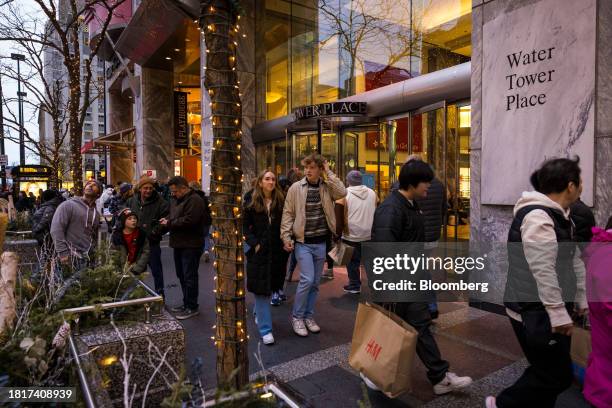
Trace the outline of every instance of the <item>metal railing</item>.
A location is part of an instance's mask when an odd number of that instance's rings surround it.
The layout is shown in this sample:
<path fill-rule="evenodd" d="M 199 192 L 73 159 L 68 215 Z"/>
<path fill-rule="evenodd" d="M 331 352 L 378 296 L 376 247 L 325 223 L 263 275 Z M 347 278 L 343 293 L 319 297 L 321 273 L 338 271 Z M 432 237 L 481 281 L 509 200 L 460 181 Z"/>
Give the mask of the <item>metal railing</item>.
<path fill-rule="evenodd" d="M 85 404 L 87 408 L 96 408 L 96 403 L 81 363 L 79 353 L 72 334 L 79 335 L 79 326 L 80 314 L 85 313 L 102 310 L 106 310 L 139 305 L 144 305 L 145 311 L 145 324 L 150 324 L 152 315 L 151 312 L 151 304 L 156 304 L 158 307 L 156 315 L 161 315 L 161 309 L 163 306 L 163 297 L 159 295 L 152 289 L 142 281 L 138 280 L 137 284 L 143 288 L 150 296 L 143 298 L 124 300 L 114 302 L 63 309 L 61 312 L 65 321 L 66 315 L 76 315 L 71 319 L 74 320 L 75 326 L 68 337 L 70 352 L 76 363 L 77 371 L 83 394 Z"/>

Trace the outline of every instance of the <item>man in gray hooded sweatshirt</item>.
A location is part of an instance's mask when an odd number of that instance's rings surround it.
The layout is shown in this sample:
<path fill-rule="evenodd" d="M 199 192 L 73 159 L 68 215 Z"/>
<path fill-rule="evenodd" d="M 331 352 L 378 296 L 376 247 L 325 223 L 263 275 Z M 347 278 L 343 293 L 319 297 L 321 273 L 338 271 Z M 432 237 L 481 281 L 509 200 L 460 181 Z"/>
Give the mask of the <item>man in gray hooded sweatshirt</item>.
<path fill-rule="evenodd" d="M 361 172 L 357 170 L 353 170 L 348 173 L 346 178 L 348 186 L 346 197 L 340 199 L 336 201 L 335 209 L 336 221 L 336 234 L 342 237 L 342 241 L 353 248 L 353 253 L 350 261 L 347 266 L 347 271 L 349 279 L 348 285 L 344 286 L 344 291 L 348 293 L 359 294 L 361 285 L 360 274 L 361 252 L 361 243 L 371 240 L 371 229 L 378 200 L 376 193 L 371 189 L 363 184 L 363 180 Z"/>
<path fill-rule="evenodd" d="M 85 185 L 82 197 L 75 197 L 59 205 L 53 217 L 50 232 L 52 238 L 58 255 L 62 264 L 70 264 L 72 257 L 82 260 L 87 261 L 97 241 L 97 236 L 100 220 L 100 215 L 96 208 L 96 200 L 100 195 L 102 190 L 100 184 L 96 181 L 90 179 Z"/>

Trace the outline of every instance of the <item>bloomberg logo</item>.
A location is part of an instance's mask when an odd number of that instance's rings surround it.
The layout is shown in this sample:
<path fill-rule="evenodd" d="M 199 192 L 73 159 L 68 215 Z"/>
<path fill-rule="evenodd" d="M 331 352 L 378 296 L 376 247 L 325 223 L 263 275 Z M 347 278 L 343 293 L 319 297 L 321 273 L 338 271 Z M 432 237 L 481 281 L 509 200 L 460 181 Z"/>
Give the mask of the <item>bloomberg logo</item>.
<path fill-rule="evenodd" d="M 359 115 L 365 115 L 367 111 L 367 102 L 334 102 L 332 103 L 327 103 L 305 106 L 297 108 L 294 111 L 295 118 L 299 120 L 320 117 L 330 116 Z"/>

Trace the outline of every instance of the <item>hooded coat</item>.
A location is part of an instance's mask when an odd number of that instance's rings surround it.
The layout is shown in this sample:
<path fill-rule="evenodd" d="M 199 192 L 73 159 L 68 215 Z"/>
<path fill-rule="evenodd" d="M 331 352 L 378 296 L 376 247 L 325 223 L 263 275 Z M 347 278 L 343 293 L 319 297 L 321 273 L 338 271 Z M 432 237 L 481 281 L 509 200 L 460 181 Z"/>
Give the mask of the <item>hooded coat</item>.
<path fill-rule="evenodd" d="M 583 257 L 587 267 L 587 276 L 586 283 L 589 302 L 589 318 L 591 326 L 591 333 L 592 351 L 588 359 L 583 393 L 588 402 L 599 408 L 612 408 L 612 346 L 612 290 L 612 229 L 606 230 L 596 227 L 591 229 L 593 234 L 592 242 L 586 249 Z"/>
<path fill-rule="evenodd" d="M 52 220 L 56 210 L 63 201 L 62 197 L 55 197 L 42 203 L 40 207 L 35 213 L 32 219 L 32 231 L 36 240 L 38 241 L 39 245 L 42 245 L 45 237 L 50 231 Z"/>
<path fill-rule="evenodd" d="M 95 202 L 90 205 L 81 197 L 76 197 L 60 204 L 57 208 L 53 217 L 50 231 L 55 247 L 56 251 L 60 257 L 74 255 L 80 258 L 87 257 L 94 248 L 100 221 L 100 215 L 96 209 Z"/>
<path fill-rule="evenodd" d="M 257 212 L 253 206 L 249 205 L 244 209 L 243 233 L 249 248 L 247 254 L 247 290 L 257 295 L 269 296 L 272 292 L 282 289 L 285 277 L 286 267 L 289 254 L 283 248 L 283 243 L 280 237 L 281 220 L 283 213 L 282 207 L 271 210 L 269 215 L 267 211 Z M 255 249 L 259 244 L 259 250 Z"/>
<path fill-rule="evenodd" d="M 344 213 L 341 218 L 336 213 L 337 224 L 343 226 L 343 230 L 337 235 L 342 235 L 343 239 L 352 242 L 362 242 L 371 240 L 371 231 L 376 209 L 377 197 L 375 192 L 371 189 L 364 185 L 347 187 L 347 196 L 342 200 L 345 203 L 341 207 Z"/>
<path fill-rule="evenodd" d="M 509 257 L 510 265 L 506 287 L 505 300 L 509 316 L 516 320 L 521 321 L 520 313 L 526 308 L 546 309 L 552 327 L 573 323 L 568 313 L 566 302 L 577 301 L 579 308 L 586 308 L 585 275 L 584 265 L 579 256 L 579 251 L 572 246 L 573 238 L 573 226 L 570 219 L 570 211 L 565 209 L 545 195 L 536 191 L 524 192 L 514 207 L 514 219 L 509 232 Z M 571 289 L 574 299 L 568 300 L 568 294 L 564 289 Z M 557 250 L 560 242 L 564 243 L 563 250 Z M 517 299 L 527 299 L 524 305 Z M 536 297 L 535 303 L 530 299 Z M 523 243 L 520 247 L 517 243 Z M 572 249 L 570 254 L 568 248 Z"/>
<path fill-rule="evenodd" d="M 138 228 L 139 233 L 136 239 L 136 252 L 135 261 L 127 267 L 129 271 L 137 275 L 142 273 L 146 270 L 149 258 L 149 244 L 146 233 L 142 228 Z M 114 231 L 111 240 L 113 248 L 118 253 L 117 264 L 118 268 L 124 268 L 128 260 L 128 251 L 123 232 L 124 222 L 120 222 L 120 225 Z"/>
<path fill-rule="evenodd" d="M 168 202 L 162 198 L 160 194 L 154 190 L 151 196 L 143 202 L 141 201 L 140 192 L 135 193 L 127 202 L 125 206 L 138 216 L 139 225 L 145 232 L 151 243 L 159 243 L 166 230 L 159 222 L 160 219 L 168 217 L 170 207 Z"/>

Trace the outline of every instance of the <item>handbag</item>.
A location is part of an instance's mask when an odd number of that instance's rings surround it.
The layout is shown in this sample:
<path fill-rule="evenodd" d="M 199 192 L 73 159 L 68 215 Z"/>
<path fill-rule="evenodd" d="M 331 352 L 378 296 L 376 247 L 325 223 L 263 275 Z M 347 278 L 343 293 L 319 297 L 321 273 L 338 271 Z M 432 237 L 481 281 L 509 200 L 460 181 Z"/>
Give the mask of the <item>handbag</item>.
<path fill-rule="evenodd" d="M 346 266 L 351 260 L 354 248 L 346 244 L 339 240 L 332 249 L 327 253 L 333 261 L 336 266 Z"/>
<path fill-rule="evenodd" d="M 349 357 L 349 363 L 351 367 L 362 373 L 389 397 L 394 398 L 411 389 L 412 369 L 415 357 L 418 332 L 403 320 L 392 312 L 373 303 L 359 303 Z"/>

